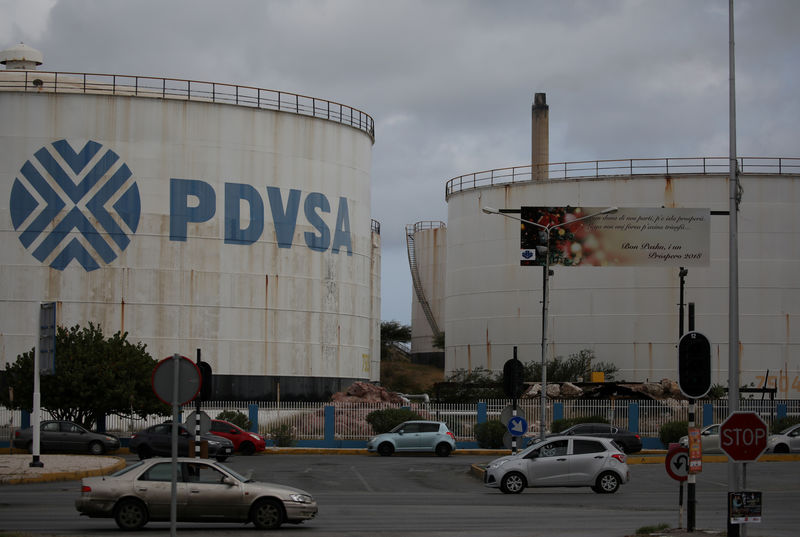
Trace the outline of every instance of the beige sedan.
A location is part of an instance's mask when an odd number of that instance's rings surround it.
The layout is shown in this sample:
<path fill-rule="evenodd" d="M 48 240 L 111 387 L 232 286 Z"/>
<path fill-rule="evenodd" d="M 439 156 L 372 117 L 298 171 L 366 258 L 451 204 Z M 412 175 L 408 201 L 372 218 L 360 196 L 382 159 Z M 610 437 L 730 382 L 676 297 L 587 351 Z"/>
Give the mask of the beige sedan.
<path fill-rule="evenodd" d="M 174 469 L 176 473 L 176 487 L 177 521 L 198 522 L 251 522 L 259 529 L 276 529 L 283 523 L 298 523 L 314 518 L 318 510 L 316 500 L 304 490 L 276 484 L 254 481 L 217 462 L 193 458 L 178 458 Z M 141 461 L 110 476 L 82 478 L 81 495 L 74 503 L 80 514 L 92 518 L 113 518 L 122 530 L 140 529 L 149 521 L 170 521 L 172 494 L 173 466 L 171 458 L 157 458 Z"/>

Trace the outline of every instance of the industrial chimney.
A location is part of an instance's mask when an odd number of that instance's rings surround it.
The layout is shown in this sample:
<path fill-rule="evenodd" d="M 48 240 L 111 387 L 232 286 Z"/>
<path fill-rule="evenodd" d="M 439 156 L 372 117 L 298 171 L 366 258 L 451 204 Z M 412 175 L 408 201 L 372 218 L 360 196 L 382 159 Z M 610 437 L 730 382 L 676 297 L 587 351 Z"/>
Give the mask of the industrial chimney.
<path fill-rule="evenodd" d="M 531 164 L 532 164 L 532 180 L 544 181 L 548 179 L 549 147 L 549 109 L 546 103 L 546 93 L 535 93 L 534 102 L 532 106 L 532 135 L 531 139 L 532 145 Z"/>

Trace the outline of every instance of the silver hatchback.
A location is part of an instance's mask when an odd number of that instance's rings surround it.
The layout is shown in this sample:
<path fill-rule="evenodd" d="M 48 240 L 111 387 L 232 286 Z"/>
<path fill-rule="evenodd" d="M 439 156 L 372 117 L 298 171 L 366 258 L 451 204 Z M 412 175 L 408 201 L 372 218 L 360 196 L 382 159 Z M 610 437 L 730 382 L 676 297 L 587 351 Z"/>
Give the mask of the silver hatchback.
<path fill-rule="evenodd" d="M 377 452 L 382 456 L 389 456 L 396 452 L 434 452 L 437 456 L 446 457 L 457 448 L 454 435 L 443 422 L 419 420 L 405 422 L 397 426 L 390 431 L 373 437 L 367 443 L 367 451 L 372 452 Z"/>
<path fill-rule="evenodd" d="M 527 487 L 590 487 L 595 493 L 614 493 L 620 485 L 629 481 L 630 475 L 625 453 L 611 439 L 595 437 L 569 436 L 554 436 L 535 443 L 518 453 L 493 460 L 485 469 L 484 482 L 487 487 L 499 488 L 503 493 L 520 493 Z"/>

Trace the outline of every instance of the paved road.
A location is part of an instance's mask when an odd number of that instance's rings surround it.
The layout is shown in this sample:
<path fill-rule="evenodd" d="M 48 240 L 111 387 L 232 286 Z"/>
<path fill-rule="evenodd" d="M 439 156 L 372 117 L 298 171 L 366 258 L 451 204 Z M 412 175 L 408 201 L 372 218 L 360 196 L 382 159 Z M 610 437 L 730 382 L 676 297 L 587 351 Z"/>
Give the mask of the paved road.
<path fill-rule="evenodd" d="M 443 537 L 545 537 L 622 537 L 633 533 L 637 528 L 662 522 L 678 526 L 678 484 L 667 477 L 662 464 L 632 465 L 632 482 L 613 495 L 596 495 L 588 489 L 529 490 L 520 495 L 506 495 L 484 487 L 470 471 L 470 466 L 493 458 L 486 455 L 461 455 L 444 459 L 425 456 L 397 456 L 389 458 L 362 455 L 344 456 L 316 455 L 268 455 L 232 458 L 228 465 L 241 472 L 252 468 L 255 478 L 292 484 L 311 491 L 320 502 L 319 518 L 299 526 L 287 526 L 269 535 L 300 537 L 422 536 Z M 0 529 L 30 531 L 38 534 L 120 536 L 112 520 L 91 520 L 78 517 L 72 505 L 79 489 L 76 481 L 0 486 Z M 788 537 L 797 535 L 796 505 L 800 505 L 800 486 L 797 462 L 750 464 L 749 476 L 752 487 L 763 491 L 765 504 L 764 523 L 750 527 L 750 536 Z M 724 529 L 727 477 L 725 464 L 706 464 L 697 484 L 698 505 L 697 524 L 698 529 Z M 248 526 L 178 524 L 178 533 L 193 536 L 225 536 L 264 535 Z M 169 524 L 148 524 L 141 536 L 169 536 Z"/>

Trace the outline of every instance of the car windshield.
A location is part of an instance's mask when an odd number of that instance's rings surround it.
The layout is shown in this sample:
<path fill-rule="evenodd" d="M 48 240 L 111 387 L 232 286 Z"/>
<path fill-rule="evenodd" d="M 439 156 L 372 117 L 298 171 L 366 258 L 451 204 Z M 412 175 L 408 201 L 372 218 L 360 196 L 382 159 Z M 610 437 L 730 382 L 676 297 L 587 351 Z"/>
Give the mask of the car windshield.
<path fill-rule="evenodd" d="M 253 482 L 253 479 L 250 478 L 249 475 L 252 471 L 248 471 L 248 476 L 243 476 L 229 467 L 223 464 L 219 463 L 218 462 L 217 466 L 223 469 L 230 474 L 239 481 L 244 482 Z"/>
<path fill-rule="evenodd" d="M 786 435 L 790 433 L 791 431 L 797 427 L 797 423 L 793 425 L 788 427 L 779 433 L 780 434 Z"/>
<path fill-rule="evenodd" d="M 407 423 L 404 422 L 399 425 L 398 425 L 389 431 L 391 433 L 396 433 L 402 430 L 406 427 L 407 427 Z"/>

